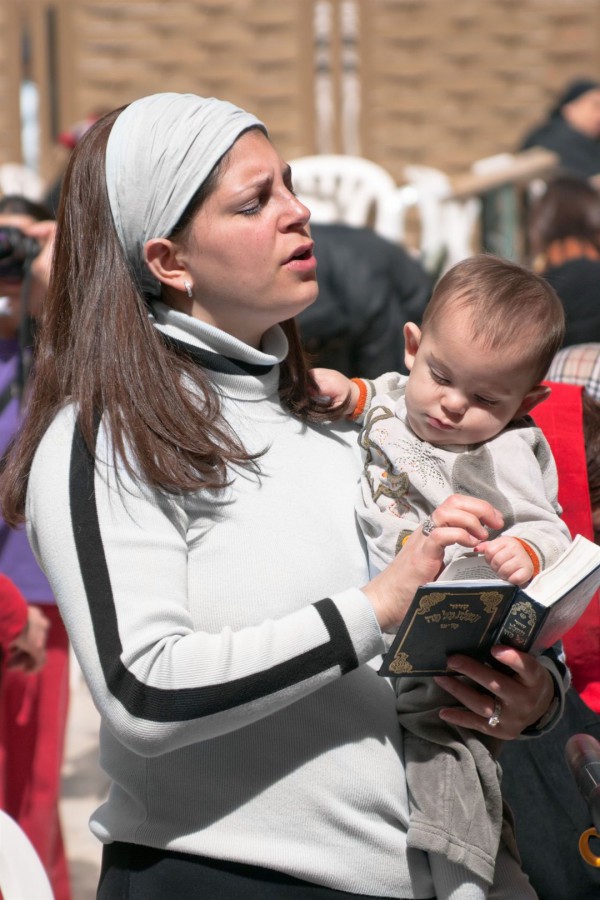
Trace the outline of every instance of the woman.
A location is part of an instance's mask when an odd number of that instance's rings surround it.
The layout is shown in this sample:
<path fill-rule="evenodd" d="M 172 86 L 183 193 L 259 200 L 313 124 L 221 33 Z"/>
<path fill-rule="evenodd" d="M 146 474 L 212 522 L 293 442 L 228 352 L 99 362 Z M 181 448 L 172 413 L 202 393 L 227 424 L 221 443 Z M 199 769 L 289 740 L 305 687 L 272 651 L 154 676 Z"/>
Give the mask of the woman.
<path fill-rule="evenodd" d="M 23 669 L 28 672 L 35 672 L 43 666 L 46 656 L 45 647 L 49 621 L 37 607 L 29 606 L 21 593 L 13 582 L 4 575 L 0 573 L 0 695 L 2 684 L 4 666 Z"/>
<path fill-rule="evenodd" d="M 17 523 L 26 511 L 32 541 L 56 591 L 74 647 L 102 718 L 101 763 L 113 780 L 109 798 L 92 816 L 92 830 L 105 843 L 99 898 L 180 896 L 272 898 L 431 897 L 430 876 L 419 855 L 405 847 L 406 790 L 392 688 L 370 667 L 384 648 L 382 633 L 397 626 L 417 585 L 439 572 L 444 546 L 457 541 L 472 546 L 500 521 L 496 509 L 474 498 L 452 497 L 435 511 L 436 529 L 427 537 L 419 533 L 409 551 L 371 582 L 351 510 L 360 467 L 353 425 L 322 426 L 292 318 L 317 297 L 308 211 L 293 194 L 290 174 L 256 118 L 220 100 L 159 93 L 104 116 L 74 149 L 67 174 L 59 220 L 53 277 L 44 311 L 30 417 L 4 474 L 4 512 Z M 504 647 L 497 655 L 517 673 L 513 678 L 461 657 L 455 666 L 476 684 L 445 678 L 444 685 L 465 707 L 444 713 L 454 723 L 510 739 L 547 714 L 555 688 L 547 666 Z M 497 729 L 489 723 L 497 697 L 504 709 Z"/>
<path fill-rule="evenodd" d="M 577 79 L 568 84 L 549 113 L 545 121 L 533 128 L 527 135 L 521 145 L 521 151 L 533 147 L 541 147 L 558 154 L 562 168 L 571 174 L 583 178 L 588 178 L 600 174 L 600 83 L 590 79 Z"/>
<path fill-rule="evenodd" d="M 533 205 L 529 213 L 528 232 L 534 268 L 553 286 L 561 300 L 565 311 L 565 346 L 600 340 L 600 193 L 590 183 L 576 177 L 560 176 L 550 181 L 545 192 Z"/>
<path fill-rule="evenodd" d="M 32 672 L 23 666 L 11 666 L 4 674 L 0 696 L 0 807 L 16 820 L 34 846 L 49 876 L 56 900 L 71 900 L 69 869 L 64 846 L 59 806 L 69 695 L 69 647 L 67 634 L 48 581 L 38 565 L 23 528 L 13 530 L 0 518 L 0 570 L 13 581 L 28 603 L 28 616 L 32 624 L 41 621 L 47 630 L 46 665 L 35 665 Z M 0 262 L 0 454 L 4 455 L 22 423 L 31 351 L 31 320 L 39 310 L 42 287 L 29 271 L 32 255 L 37 248 L 33 235 L 53 226 L 45 207 L 14 194 L 0 199 L 0 233 L 3 253 Z"/>

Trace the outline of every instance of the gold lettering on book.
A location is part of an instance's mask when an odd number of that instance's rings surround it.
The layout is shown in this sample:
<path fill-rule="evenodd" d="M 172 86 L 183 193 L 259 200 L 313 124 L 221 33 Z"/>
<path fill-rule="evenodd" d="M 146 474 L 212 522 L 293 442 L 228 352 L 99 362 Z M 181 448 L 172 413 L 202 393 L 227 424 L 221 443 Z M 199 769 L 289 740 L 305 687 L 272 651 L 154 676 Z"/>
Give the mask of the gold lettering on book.
<path fill-rule="evenodd" d="M 389 666 L 389 671 L 398 674 L 407 673 L 413 671 L 413 665 L 409 662 L 408 655 L 404 652 L 398 651 L 395 655 L 393 660 Z"/>
<path fill-rule="evenodd" d="M 520 646 L 527 646 L 538 620 L 535 611 L 529 601 L 519 601 L 513 605 L 502 628 L 502 632 L 499 638 L 500 642 L 508 640 L 515 645 Z"/>
<path fill-rule="evenodd" d="M 420 599 L 418 608 L 415 615 L 426 615 L 432 608 L 445 600 L 448 595 L 445 593 L 434 592 L 429 594 L 423 595 Z"/>
<path fill-rule="evenodd" d="M 471 624 L 475 624 L 481 619 L 481 615 L 471 610 L 469 603 L 451 603 L 448 608 L 445 608 L 436 613 L 425 615 L 425 619 L 428 623 L 439 624 L 441 628 L 450 628 L 455 629 L 459 627 L 459 623 L 464 622 Z"/>
<path fill-rule="evenodd" d="M 503 599 L 503 595 L 498 591 L 483 591 L 479 596 L 484 607 L 484 611 L 488 614 L 494 614 Z"/>

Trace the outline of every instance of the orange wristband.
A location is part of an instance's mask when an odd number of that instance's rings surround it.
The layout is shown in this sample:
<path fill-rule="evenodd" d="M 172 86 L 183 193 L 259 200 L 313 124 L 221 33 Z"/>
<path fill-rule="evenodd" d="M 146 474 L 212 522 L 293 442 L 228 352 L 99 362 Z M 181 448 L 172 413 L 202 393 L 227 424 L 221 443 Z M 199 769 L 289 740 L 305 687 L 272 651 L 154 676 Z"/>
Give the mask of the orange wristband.
<path fill-rule="evenodd" d="M 541 569 L 540 562 L 537 554 L 529 544 L 525 541 L 519 538 L 515 538 L 525 550 L 529 557 L 533 565 L 533 577 L 539 574 Z"/>
<path fill-rule="evenodd" d="M 367 398 L 367 386 L 364 380 L 359 378 L 351 378 L 351 382 L 357 385 L 359 390 L 359 395 L 357 403 L 353 411 L 348 415 L 348 419 L 355 420 L 364 412 Z"/>

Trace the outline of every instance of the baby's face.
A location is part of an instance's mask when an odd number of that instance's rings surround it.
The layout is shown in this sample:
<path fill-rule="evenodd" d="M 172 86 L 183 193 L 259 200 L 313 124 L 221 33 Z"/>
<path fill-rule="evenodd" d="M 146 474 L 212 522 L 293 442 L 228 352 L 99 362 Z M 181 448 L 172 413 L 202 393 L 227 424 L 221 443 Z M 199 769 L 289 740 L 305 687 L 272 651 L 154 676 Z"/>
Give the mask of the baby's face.
<path fill-rule="evenodd" d="M 443 322 L 431 327 L 422 335 L 414 358 L 407 353 L 406 361 L 410 371 L 406 392 L 407 417 L 412 430 L 423 440 L 437 446 L 478 444 L 494 437 L 512 420 L 524 412 L 524 401 L 532 385 L 533 372 L 530 362 L 522 363 L 522 348 L 488 349 L 470 338 L 469 316 L 462 309 L 445 314 Z"/>

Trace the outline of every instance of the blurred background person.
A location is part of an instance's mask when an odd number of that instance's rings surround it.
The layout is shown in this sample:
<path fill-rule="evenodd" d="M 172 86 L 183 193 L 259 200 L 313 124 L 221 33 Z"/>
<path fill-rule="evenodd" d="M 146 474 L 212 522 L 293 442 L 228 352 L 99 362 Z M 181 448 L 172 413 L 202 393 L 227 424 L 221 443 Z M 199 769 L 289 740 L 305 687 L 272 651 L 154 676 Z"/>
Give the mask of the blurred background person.
<path fill-rule="evenodd" d="M 2 672 L 5 666 L 13 668 L 18 667 L 33 673 L 45 663 L 45 649 L 49 620 L 37 606 L 29 605 L 14 583 L 4 575 L 0 574 L 0 692 L 2 688 Z"/>
<path fill-rule="evenodd" d="M 544 193 L 532 203 L 528 218 L 528 234 L 533 266 L 555 289 L 563 304 L 566 320 L 564 346 L 600 340 L 600 192 L 590 183 L 578 177 L 563 175 L 550 181 Z"/>
<path fill-rule="evenodd" d="M 550 367 L 547 377 L 549 381 L 583 386 L 585 390 L 585 395 L 600 404 L 600 343 L 592 342 L 564 347 L 556 354 Z M 598 505 L 600 507 L 600 496 Z"/>
<path fill-rule="evenodd" d="M 0 570 L 12 580 L 29 603 L 49 620 L 45 667 L 29 673 L 22 668 L 9 667 L 4 670 L 0 695 L 0 806 L 19 824 L 34 846 L 50 878 L 56 900 L 70 900 L 71 892 L 58 808 L 69 695 L 69 647 L 66 632 L 46 578 L 37 564 L 24 530 L 10 530 L 0 518 Z M 19 196 L 0 198 L 0 403 L 0 456 L 5 453 L 20 425 L 26 401 L 26 383 L 31 360 L 31 317 L 39 299 L 28 267 L 40 246 L 26 233 L 51 216 L 46 208 Z"/>
<path fill-rule="evenodd" d="M 589 865 L 581 857 L 578 847 L 579 837 L 592 823 L 590 809 L 578 789 L 565 760 L 565 745 L 570 736 L 577 733 L 588 733 L 600 741 L 600 613 L 597 598 L 589 606 L 580 620 L 564 639 L 567 663 L 572 675 L 572 685 L 566 695 L 565 712 L 555 729 L 535 741 L 519 741 L 503 748 L 500 757 L 503 793 L 515 817 L 517 842 L 523 866 L 541 900 L 596 900 L 600 895 L 600 869 Z M 579 532 L 600 544 L 600 404 L 588 393 L 589 377 L 593 380 L 599 364 L 600 344 L 571 346 L 559 351 L 549 372 L 552 394 L 533 414 L 551 444 L 558 465 L 560 485 L 559 497 L 565 497 L 564 517 L 572 532 Z M 592 840 L 591 850 L 598 854 L 600 843 Z"/>
<path fill-rule="evenodd" d="M 420 262 L 401 246 L 385 239 L 369 228 L 335 224 L 317 224 L 311 222 L 311 234 L 315 243 L 314 252 L 317 259 L 319 292 L 316 302 L 301 312 L 298 318 L 303 344 L 311 355 L 315 366 L 337 369 L 349 377 L 358 376 L 373 378 L 385 371 L 399 371 L 405 373 L 403 327 L 407 321 L 421 322 L 424 309 L 432 291 L 432 279 Z"/>
<path fill-rule="evenodd" d="M 541 147 L 558 154 L 562 167 L 570 173 L 585 178 L 591 177 L 600 173 L 600 82 L 590 79 L 579 79 L 571 82 L 564 90 L 544 121 L 528 133 L 520 146 L 520 151 L 535 147 Z"/>

